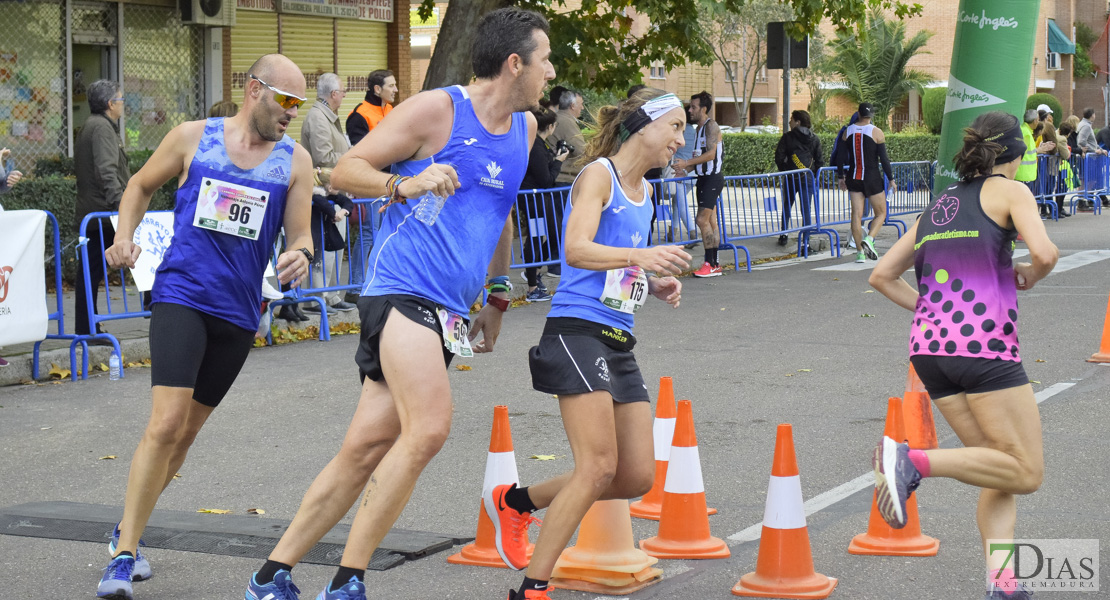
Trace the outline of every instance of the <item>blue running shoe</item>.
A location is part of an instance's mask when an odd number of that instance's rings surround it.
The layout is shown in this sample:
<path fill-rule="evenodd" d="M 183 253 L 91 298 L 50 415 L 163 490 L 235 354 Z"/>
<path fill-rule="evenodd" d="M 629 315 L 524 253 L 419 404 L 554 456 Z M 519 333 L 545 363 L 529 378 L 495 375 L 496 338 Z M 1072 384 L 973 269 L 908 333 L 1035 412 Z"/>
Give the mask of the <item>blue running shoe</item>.
<path fill-rule="evenodd" d="M 1018 588 L 1010 592 L 997 588 L 992 585 L 990 589 L 985 596 L 983 600 L 1032 600 L 1033 592 L 1029 590 L 1023 585 L 1019 585 Z"/>
<path fill-rule="evenodd" d="M 921 479 L 920 473 L 908 457 L 909 446 L 904 443 L 899 443 L 885 435 L 876 448 L 873 457 L 873 467 L 876 480 L 877 508 L 884 520 L 894 529 L 900 529 L 906 526 L 906 503 L 910 494 L 918 487 Z"/>
<path fill-rule="evenodd" d="M 345 584 L 338 590 L 333 591 L 327 588 L 317 596 L 316 600 L 366 600 L 365 589 L 365 585 L 356 577 L 352 576 L 347 584 Z"/>
<path fill-rule="evenodd" d="M 132 573 L 132 582 L 144 581 L 152 577 L 152 569 L 149 562 L 139 549 L 136 550 L 134 567 Z M 117 555 L 117 549 L 120 533 L 118 522 L 112 534 L 109 544 L 109 551 L 111 557 Z M 139 543 L 140 548 L 146 545 L 141 539 Z"/>
<path fill-rule="evenodd" d="M 112 600 L 133 600 L 132 573 L 135 561 L 132 556 L 120 556 L 112 559 L 104 571 L 98 586 L 97 597 Z"/>
<path fill-rule="evenodd" d="M 282 569 L 275 574 L 273 581 L 264 585 L 257 584 L 253 575 L 250 580 L 245 595 L 245 600 L 299 600 L 300 590 L 293 584 L 290 572 Z"/>

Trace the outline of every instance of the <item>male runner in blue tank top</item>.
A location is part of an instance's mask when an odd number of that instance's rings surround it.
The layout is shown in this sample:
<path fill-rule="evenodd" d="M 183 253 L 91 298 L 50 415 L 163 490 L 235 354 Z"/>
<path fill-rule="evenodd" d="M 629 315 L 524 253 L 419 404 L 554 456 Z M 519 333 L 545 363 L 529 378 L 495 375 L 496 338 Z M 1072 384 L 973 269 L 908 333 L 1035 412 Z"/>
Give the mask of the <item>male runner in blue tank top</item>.
<path fill-rule="evenodd" d="M 129 183 L 122 196 L 115 242 L 104 254 L 111 268 L 133 267 L 142 249 L 131 241 L 155 191 L 174 176 L 179 179 L 174 216 L 174 237 L 157 271 L 152 292 L 150 340 L 153 407 L 149 423 L 131 462 L 122 520 L 108 544 L 113 557 L 98 586 L 98 598 L 132 599 L 132 581 L 151 577 L 150 564 L 139 551 L 139 540 L 160 494 L 180 468 L 197 433 L 230 388 L 245 361 L 257 330 L 261 298 L 259 284 L 280 228 L 285 229 L 288 250 L 277 258 L 279 281 L 295 285 L 307 272 L 312 244 L 309 228 L 313 178 L 310 154 L 284 133 L 305 98 L 306 80 L 298 67 L 285 56 L 273 54 L 261 57 L 248 71 L 242 110 L 234 117 L 188 122 L 174 128 Z"/>
<path fill-rule="evenodd" d="M 316 598 L 323 600 L 365 600 L 364 572 L 373 553 L 403 510 L 423 469 L 445 443 L 451 423 L 453 401 L 446 368 L 452 356 L 493 351 L 506 308 L 512 232 L 509 218 L 536 133 L 536 119 L 527 111 L 540 101 L 546 82 L 554 78 L 546 19 L 534 12 L 509 7 L 486 14 L 474 32 L 471 59 L 476 78 L 473 84 L 423 92 L 401 103 L 336 164 L 331 183 L 359 197 L 390 196 L 360 296 L 361 340 L 355 357 L 363 382 L 360 399 L 340 450 L 309 487 L 296 516 L 267 561 L 248 583 L 246 600 L 295 600 L 299 591 L 291 583 L 290 569 L 345 515 L 364 489 L 337 573 Z M 418 218 L 414 208 L 428 191 L 446 198 L 433 224 Z M 486 284 L 492 294 L 468 328 L 469 308 Z"/>

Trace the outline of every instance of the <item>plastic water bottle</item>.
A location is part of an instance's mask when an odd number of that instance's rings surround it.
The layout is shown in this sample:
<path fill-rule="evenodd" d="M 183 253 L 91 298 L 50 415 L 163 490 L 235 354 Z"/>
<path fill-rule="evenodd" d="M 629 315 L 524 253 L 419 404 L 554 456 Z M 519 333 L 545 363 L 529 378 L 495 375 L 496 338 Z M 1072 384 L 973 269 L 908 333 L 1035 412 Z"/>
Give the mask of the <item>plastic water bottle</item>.
<path fill-rule="evenodd" d="M 119 354 L 113 351 L 109 360 L 109 379 L 114 381 L 120 379 L 122 366 Z"/>
<path fill-rule="evenodd" d="M 446 198 L 438 195 L 432 192 L 428 192 L 421 196 L 414 212 L 415 218 L 419 221 L 430 226 L 434 224 L 438 216 L 444 205 Z"/>

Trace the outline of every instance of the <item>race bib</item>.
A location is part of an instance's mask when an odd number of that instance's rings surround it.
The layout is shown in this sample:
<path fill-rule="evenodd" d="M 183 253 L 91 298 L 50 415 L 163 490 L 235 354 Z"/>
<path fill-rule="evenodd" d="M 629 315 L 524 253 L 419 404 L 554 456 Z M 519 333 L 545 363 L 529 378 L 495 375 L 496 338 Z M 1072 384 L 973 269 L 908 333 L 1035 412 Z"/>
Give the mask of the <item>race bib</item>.
<path fill-rule="evenodd" d="M 642 268 L 638 266 L 623 268 L 613 269 L 606 272 L 606 280 L 600 300 L 605 306 L 624 313 L 633 314 L 643 305 L 646 299 L 648 288 L 647 278 Z"/>
<path fill-rule="evenodd" d="M 442 333 L 445 347 L 455 355 L 466 358 L 474 356 L 468 337 L 468 325 L 462 316 L 450 312 L 440 307 L 437 312 L 442 329 Z"/>
<path fill-rule="evenodd" d="M 265 191 L 206 177 L 201 184 L 197 200 L 193 225 L 205 229 L 257 241 L 265 216 L 269 193 Z"/>

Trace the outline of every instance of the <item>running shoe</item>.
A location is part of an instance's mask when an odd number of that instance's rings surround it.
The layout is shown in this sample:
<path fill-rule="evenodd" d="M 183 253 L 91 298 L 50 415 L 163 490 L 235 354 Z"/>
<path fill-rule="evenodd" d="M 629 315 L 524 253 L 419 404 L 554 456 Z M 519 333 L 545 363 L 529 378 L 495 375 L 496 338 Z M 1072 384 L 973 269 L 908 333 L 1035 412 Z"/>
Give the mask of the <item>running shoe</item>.
<path fill-rule="evenodd" d="M 135 552 L 134 565 L 132 572 L 132 581 L 144 581 L 152 577 L 152 569 L 148 560 L 141 552 L 141 547 L 145 546 L 145 542 L 140 539 L 139 544 L 140 548 Z M 117 549 L 120 533 L 118 522 L 109 541 L 109 551 L 111 557 L 117 555 Z"/>
<path fill-rule="evenodd" d="M 2 357 L 0 357 L 0 367 L 5 367 L 9 366 L 10 363 L 7 361 Z"/>
<path fill-rule="evenodd" d="M 344 301 L 340 301 L 330 306 L 340 312 L 347 312 L 352 311 L 357 309 L 357 305 Z"/>
<path fill-rule="evenodd" d="M 485 510 L 495 529 L 495 546 L 505 564 L 515 570 L 520 570 L 528 565 L 527 547 L 528 543 L 528 527 L 532 522 L 541 523 L 529 513 L 518 512 L 505 504 L 504 495 L 517 484 L 503 484 L 484 491 L 483 496 L 483 503 Z"/>
<path fill-rule="evenodd" d="M 865 236 L 861 242 L 862 250 L 870 260 L 878 260 L 878 255 L 874 246 L 874 241 L 872 236 Z"/>
<path fill-rule="evenodd" d="M 858 263 L 862 263 L 866 262 L 866 257 L 863 251 L 857 252 L 855 262 Z"/>
<path fill-rule="evenodd" d="M 132 556 L 119 556 L 112 559 L 104 571 L 98 586 L 97 597 L 112 600 L 133 600 L 132 576 L 135 560 Z"/>
<path fill-rule="evenodd" d="M 876 480 L 877 504 L 878 511 L 888 525 L 898 530 L 906 526 L 906 505 L 908 498 L 919 485 L 921 478 L 920 473 L 908 457 L 909 448 L 908 444 L 898 442 L 885 435 L 876 447 L 873 457 L 873 467 Z"/>
<path fill-rule="evenodd" d="M 307 302 L 302 309 L 303 312 L 314 315 L 320 315 L 320 305 L 315 302 Z M 326 306 L 327 316 L 333 316 L 338 314 L 338 310 L 331 306 Z"/>
<path fill-rule="evenodd" d="M 516 590 L 509 590 L 508 600 L 550 600 L 548 593 L 551 588 L 550 586 L 542 590 L 525 590 L 523 595 L 518 594 Z"/>
<path fill-rule="evenodd" d="M 854 238 L 849 237 L 847 242 L 847 246 L 845 246 L 849 249 L 856 249 L 856 245 L 854 241 Z"/>
<path fill-rule="evenodd" d="M 547 274 L 554 277 L 561 277 L 561 264 L 554 264 L 547 267 Z"/>
<path fill-rule="evenodd" d="M 723 273 L 721 266 L 713 266 L 706 262 L 697 270 L 692 274 L 696 277 L 703 278 L 721 276 Z"/>
<path fill-rule="evenodd" d="M 293 584 L 290 572 L 282 569 L 275 574 L 273 581 L 264 585 L 257 584 L 253 575 L 250 580 L 245 595 L 245 600 L 299 600 L 300 590 Z"/>
<path fill-rule="evenodd" d="M 365 589 L 365 584 L 356 577 L 352 576 L 349 581 L 338 590 L 333 591 L 327 588 L 317 596 L 316 600 L 366 600 Z"/>
<path fill-rule="evenodd" d="M 533 302 L 542 302 L 551 301 L 553 297 L 546 288 L 544 288 L 537 286 L 536 288 L 526 294 L 525 298 L 526 302 L 532 303 Z"/>

